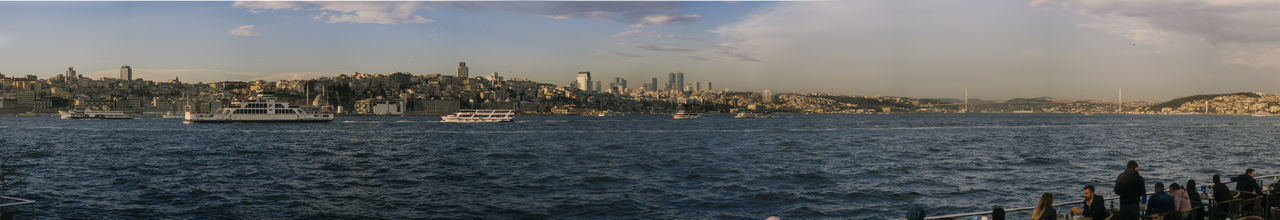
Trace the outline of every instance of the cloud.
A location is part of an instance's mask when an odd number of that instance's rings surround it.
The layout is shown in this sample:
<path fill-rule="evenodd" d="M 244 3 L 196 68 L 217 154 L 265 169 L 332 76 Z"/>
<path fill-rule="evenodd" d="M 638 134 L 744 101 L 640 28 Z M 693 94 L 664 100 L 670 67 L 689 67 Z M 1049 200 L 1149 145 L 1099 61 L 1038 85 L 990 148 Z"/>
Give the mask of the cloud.
<path fill-rule="evenodd" d="M 425 2 L 339 2 L 335 1 L 313 2 L 249 2 L 239 1 L 232 4 L 232 7 L 245 8 L 254 13 L 276 10 L 299 10 L 318 11 L 319 13 L 311 15 L 312 18 L 329 23 L 345 23 L 399 24 L 426 23 L 434 21 L 414 14 L 420 9 L 427 8 Z"/>
<path fill-rule="evenodd" d="M 686 6 L 678 2 L 599 2 L 588 1 L 584 2 L 487 2 L 453 3 L 453 7 L 473 11 L 489 8 L 493 8 L 520 14 L 545 17 L 555 19 L 589 19 L 613 21 L 627 24 L 633 27 L 647 27 L 687 23 L 699 21 L 701 16 L 694 14 L 685 14 L 680 11 Z"/>
<path fill-rule="evenodd" d="M 698 21 L 701 17 L 695 14 L 655 14 L 653 15 L 648 15 L 640 18 L 636 23 L 632 24 L 632 27 L 641 27 L 656 26 L 678 24 L 688 22 Z"/>
<path fill-rule="evenodd" d="M 276 10 L 298 10 L 308 3 L 304 2 L 290 1 L 238 1 L 233 2 L 232 7 L 241 8 L 247 8 L 250 12 L 255 14 L 267 11 Z"/>
<path fill-rule="evenodd" d="M 631 38 L 644 37 L 655 38 L 662 37 L 662 35 L 656 32 L 639 30 L 630 30 L 610 35 L 610 37 L 615 38 Z"/>
<path fill-rule="evenodd" d="M 256 25 L 243 25 L 229 30 L 229 34 L 233 35 L 234 36 L 258 36 L 260 33 L 253 30 L 255 26 Z"/>
<path fill-rule="evenodd" d="M 700 56 L 687 56 L 689 59 L 699 61 L 705 61 L 709 60 L 708 58 Z"/>
<path fill-rule="evenodd" d="M 594 57 L 608 57 L 613 56 L 628 57 L 633 58 L 640 57 L 642 57 L 637 55 L 626 53 L 614 51 L 605 50 L 602 50 L 591 53 L 589 56 Z"/>
<path fill-rule="evenodd" d="M 696 50 L 691 49 L 678 47 L 671 45 L 657 45 L 646 43 L 623 43 L 623 45 L 628 45 L 640 49 L 655 51 L 666 52 L 692 52 Z"/>
<path fill-rule="evenodd" d="M 1098 29 L 1104 32 L 1122 36 L 1133 41 L 1140 46 L 1144 43 L 1158 45 L 1171 44 L 1169 39 L 1180 36 L 1195 39 L 1188 42 L 1197 43 L 1203 42 L 1220 50 L 1225 64 L 1240 65 L 1258 68 L 1280 69 L 1278 65 L 1261 65 L 1266 62 L 1280 62 L 1280 49 L 1280 1 L 1258 0 L 1225 0 L 1221 1 L 1199 0 L 1140 0 L 1118 1 L 1082 0 L 1036 0 L 1029 3 L 1033 6 L 1045 8 L 1055 6 L 1077 9 L 1082 13 L 1094 16 L 1096 22 L 1080 26 Z"/>

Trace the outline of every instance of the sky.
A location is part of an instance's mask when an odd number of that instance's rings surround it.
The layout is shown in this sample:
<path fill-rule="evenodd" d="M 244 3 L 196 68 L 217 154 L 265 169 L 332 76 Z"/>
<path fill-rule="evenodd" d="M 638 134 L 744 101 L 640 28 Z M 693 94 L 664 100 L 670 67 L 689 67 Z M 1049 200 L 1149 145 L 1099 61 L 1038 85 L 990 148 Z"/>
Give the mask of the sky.
<path fill-rule="evenodd" d="M 116 77 L 120 65 L 132 65 L 135 77 L 154 80 L 200 81 L 306 79 L 354 72 L 373 73 L 454 74 L 458 62 L 467 62 L 473 77 L 499 71 L 500 76 L 564 85 L 575 79 L 577 71 L 591 71 L 596 80 L 607 82 L 622 76 L 634 88 L 656 76 L 664 84 L 667 72 L 685 72 L 686 82 L 713 82 L 716 88 L 737 91 L 814 92 L 930 98 L 961 98 L 966 87 L 971 97 L 994 100 L 1045 96 L 1063 99 L 1114 100 L 1122 87 L 1125 100 L 1161 101 L 1189 95 L 1246 91 L 1277 93 L 1280 82 L 1280 2 L 1267 0 L 953 0 L 866 0 L 862 1 L 734 2 L 0 2 L 0 73 L 9 76 L 32 74 L 45 78 L 63 73 L 69 65 L 90 77 Z"/>

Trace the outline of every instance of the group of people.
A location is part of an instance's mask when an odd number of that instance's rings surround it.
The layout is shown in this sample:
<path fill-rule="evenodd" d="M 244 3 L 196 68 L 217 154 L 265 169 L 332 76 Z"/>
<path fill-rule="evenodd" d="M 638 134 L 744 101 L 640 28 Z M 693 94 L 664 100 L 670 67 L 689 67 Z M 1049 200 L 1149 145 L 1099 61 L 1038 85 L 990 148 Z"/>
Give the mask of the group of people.
<path fill-rule="evenodd" d="M 1163 219 L 1165 213 L 1177 211 L 1182 219 L 1204 219 L 1204 203 L 1201 199 L 1195 180 L 1188 180 L 1184 185 L 1170 183 L 1167 192 L 1164 183 L 1156 183 L 1154 187 L 1155 193 L 1148 198 L 1146 213 L 1150 214 L 1153 219 Z M 1124 172 L 1117 177 L 1114 193 L 1119 196 L 1120 208 L 1112 219 L 1122 220 L 1141 219 L 1140 204 L 1142 196 L 1146 195 L 1145 181 L 1138 171 L 1138 164 L 1134 161 L 1129 161 Z M 1254 178 L 1255 174 L 1254 169 L 1247 169 L 1245 174 L 1230 179 L 1238 183 L 1236 190 L 1242 192 L 1239 196 L 1233 194 L 1229 188 L 1221 180 L 1219 175 L 1213 175 L 1213 198 L 1217 201 L 1226 201 L 1235 198 L 1251 198 L 1262 194 L 1262 189 Z M 1084 200 L 1081 207 L 1073 207 L 1070 211 L 1075 214 L 1094 219 L 1106 219 L 1112 215 L 1103 204 L 1105 200 L 1102 196 L 1096 195 L 1094 186 L 1088 185 L 1082 189 Z M 1044 193 L 1032 213 L 1032 220 L 1053 220 L 1057 218 L 1051 193 Z M 1225 211 L 1226 207 L 1216 207 L 1220 210 Z M 996 212 L 1004 213 L 997 208 Z"/>

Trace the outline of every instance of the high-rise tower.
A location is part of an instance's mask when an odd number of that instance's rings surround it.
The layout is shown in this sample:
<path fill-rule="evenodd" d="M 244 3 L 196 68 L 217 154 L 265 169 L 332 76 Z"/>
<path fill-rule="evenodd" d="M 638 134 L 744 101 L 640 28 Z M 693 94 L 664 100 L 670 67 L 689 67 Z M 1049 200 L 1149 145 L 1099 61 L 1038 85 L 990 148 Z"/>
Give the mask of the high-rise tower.
<path fill-rule="evenodd" d="M 457 77 L 466 78 L 470 77 L 469 76 L 469 68 L 467 67 L 465 62 L 459 62 L 459 66 L 457 68 Z"/>
<path fill-rule="evenodd" d="M 577 77 L 577 85 L 579 90 L 585 91 L 589 91 L 593 88 L 590 73 L 589 71 L 579 71 Z"/>
<path fill-rule="evenodd" d="M 132 80 L 132 69 L 129 65 L 125 65 L 121 67 L 120 72 L 120 79 L 125 80 Z"/>
<path fill-rule="evenodd" d="M 684 73 L 680 72 L 677 72 L 676 75 L 676 84 L 677 86 L 681 86 L 685 85 L 684 80 Z M 679 90 L 683 91 L 685 90 L 682 86 Z"/>

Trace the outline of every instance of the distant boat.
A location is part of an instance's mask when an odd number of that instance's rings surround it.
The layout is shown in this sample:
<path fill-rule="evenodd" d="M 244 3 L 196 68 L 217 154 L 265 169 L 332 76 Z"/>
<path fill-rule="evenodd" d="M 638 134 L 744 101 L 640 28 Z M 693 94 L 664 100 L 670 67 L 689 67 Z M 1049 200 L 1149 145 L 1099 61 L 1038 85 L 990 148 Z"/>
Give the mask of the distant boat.
<path fill-rule="evenodd" d="M 230 107 L 222 108 L 213 113 L 186 112 L 185 116 L 184 123 L 188 124 L 197 123 L 223 123 L 246 122 L 329 122 L 334 119 L 334 115 L 328 112 L 312 111 L 305 110 L 297 106 L 293 106 L 286 102 L 278 102 L 275 97 L 268 94 L 258 94 L 257 97 L 246 102 L 233 102 Z"/>
<path fill-rule="evenodd" d="M 173 111 L 169 111 L 162 115 L 161 118 L 168 119 L 180 119 L 185 118 L 185 113 Z"/>
<path fill-rule="evenodd" d="M 601 111 L 595 114 L 595 116 L 601 117 L 620 116 L 625 115 L 622 113 L 611 111 L 605 110 L 607 111 Z"/>
<path fill-rule="evenodd" d="M 514 110 L 461 110 L 458 112 L 451 115 L 442 116 L 442 122 L 461 123 L 479 123 L 502 122 L 513 122 L 515 113 Z"/>
<path fill-rule="evenodd" d="M 673 119 L 699 119 L 703 116 L 699 113 L 691 113 L 684 110 L 681 110 L 676 112 L 676 113 L 672 115 Z"/>
<path fill-rule="evenodd" d="M 127 114 L 122 111 L 101 111 L 97 110 L 87 109 L 82 110 L 72 109 L 73 110 L 59 111 L 62 119 L 135 119 L 137 115 Z"/>
<path fill-rule="evenodd" d="M 734 117 L 737 118 L 741 119 L 760 118 L 772 118 L 772 116 L 770 113 L 750 112 L 740 112 Z"/>

